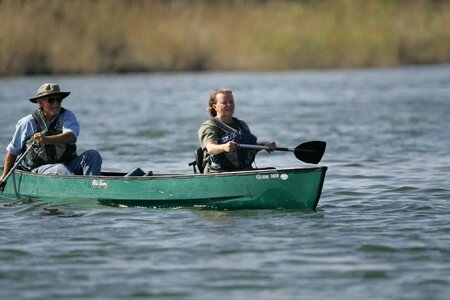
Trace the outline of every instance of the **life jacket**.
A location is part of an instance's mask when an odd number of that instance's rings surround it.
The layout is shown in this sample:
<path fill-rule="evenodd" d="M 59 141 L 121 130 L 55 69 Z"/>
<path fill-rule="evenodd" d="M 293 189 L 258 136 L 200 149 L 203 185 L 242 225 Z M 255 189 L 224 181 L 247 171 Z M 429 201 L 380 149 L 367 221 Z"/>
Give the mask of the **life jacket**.
<path fill-rule="evenodd" d="M 61 144 L 49 145 L 37 143 L 32 146 L 33 148 L 27 155 L 25 159 L 28 166 L 33 169 L 42 165 L 65 162 L 70 161 L 77 156 L 76 151 L 76 144 Z M 60 116 L 64 113 L 65 109 L 62 107 L 58 117 L 56 118 L 47 126 L 42 111 L 39 109 L 33 112 L 32 115 L 37 124 L 37 131 L 42 133 L 43 135 L 48 136 L 56 135 L 62 133 L 62 124 L 60 121 Z M 28 146 L 33 143 L 33 138 L 27 141 Z"/>
<path fill-rule="evenodd" d="M 211 169 L 216 171 L 235 170 L 241 170 L 250 168 L 255 158 L 256 153 L 257 152 L 241 148 L 237 148 L 236 151 L 229 153 L 225 152 L 217 155 L 209 155 Z M 246 127 L 241 125 L 241 121 L 236 118 L 233 118 L 235 125 L 236 123 L 240 129 L 235 132 L 231 132 L 226 128 L 217 120 L 215 118 L 211 119 L 216 123 L 218 130 L 218 135 L 219 137 L 218 144 L 224 144 L 230 141 L 234 141 L 239 144 L 251 144 L 256 145 L 257 139 Z"/>

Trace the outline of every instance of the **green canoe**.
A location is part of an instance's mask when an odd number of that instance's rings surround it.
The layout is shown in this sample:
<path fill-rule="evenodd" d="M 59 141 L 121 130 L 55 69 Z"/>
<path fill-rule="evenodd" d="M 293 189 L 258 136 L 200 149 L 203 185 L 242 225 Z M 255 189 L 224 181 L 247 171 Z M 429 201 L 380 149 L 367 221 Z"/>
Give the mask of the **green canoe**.
<path fill-rule="evenodd" d="M 150 176 L 128 176 L 124 173 L 103 172 L 101 176 L 60 176 L 36 174 L 21 170 L 15 170 L 8 180 L 1 198 L 35 199 L 54 204 L 73 203 L 77 201 L 92 200 L 108 205 L 134 207 L 201 207 L 219 209 L 275 209 L 279 208 L 294 209 L 315 210 L 320 197 L 327 167 L 323 166 L 306 167 L 275 169 L 275 168 L 213 174 L 157 174 Z"/>

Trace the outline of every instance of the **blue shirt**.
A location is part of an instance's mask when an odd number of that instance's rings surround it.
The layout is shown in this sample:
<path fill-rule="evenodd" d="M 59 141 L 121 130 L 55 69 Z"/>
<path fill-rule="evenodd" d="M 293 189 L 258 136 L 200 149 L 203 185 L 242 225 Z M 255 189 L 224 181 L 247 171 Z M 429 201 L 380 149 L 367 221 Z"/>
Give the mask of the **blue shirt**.
<path fill-rule="evenodd" d="M 31 113 L 18 121 L 16 125 L 16 129 L 13 137 L 6 149 L 9 152 L 14 155 L 20 155 L 24 146 L 29 139 L 38 131 L 38 127 L 36 122 Z M 80 130 L 80 126 L 74 113 L 66 109 L 61 115 L 59 120 L 63 133 L 67 132 L 71 132 L 74 137 L 74 143 L 75 143 L 79 134 Z M 58 118 L 59 114 L 51 121 L 45 120 L 48 126 L 55 118 Z"/>

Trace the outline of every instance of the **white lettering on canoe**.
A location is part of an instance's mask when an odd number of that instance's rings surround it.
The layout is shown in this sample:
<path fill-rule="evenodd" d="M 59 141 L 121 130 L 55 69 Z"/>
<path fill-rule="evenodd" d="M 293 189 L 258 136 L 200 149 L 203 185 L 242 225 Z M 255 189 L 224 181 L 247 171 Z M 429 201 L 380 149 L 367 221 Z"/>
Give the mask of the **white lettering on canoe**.
<path fill-rule="evenodd" d="M 92 187 L 98 189 L 108 189 L 108 184 L 105 180 L 99 179 L 94 179 L 92 182 Z"/>
<path fill-rule="evenodd" d="M 276 179 L 280 178 L 279 174 L 278 173 L 274 173 L 272 174 L 260 174 L 256 175 L 256 179 L 259 180 Z"/>

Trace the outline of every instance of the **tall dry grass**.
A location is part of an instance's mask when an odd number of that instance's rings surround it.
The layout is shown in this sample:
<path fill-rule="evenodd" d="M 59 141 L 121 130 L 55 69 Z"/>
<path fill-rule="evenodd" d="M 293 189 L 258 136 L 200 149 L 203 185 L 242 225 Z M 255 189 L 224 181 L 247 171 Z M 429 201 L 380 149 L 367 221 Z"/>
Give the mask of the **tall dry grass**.
<path fill-rule="evenodd" d="M 80 73 L 191 70 L 282 70 L 308 68 L 386 66 L 403 64 L 450 63 L 450 1 L 436 0 L 308 0 L 298 1 L 276 0 L 258 1 L 254 0 L 242 1 L 173 0 L 169 1 L 119 0 L 70 0 L 0 0 L 0 75 L 51 73 Z"/>

